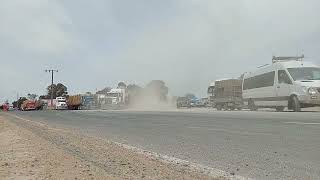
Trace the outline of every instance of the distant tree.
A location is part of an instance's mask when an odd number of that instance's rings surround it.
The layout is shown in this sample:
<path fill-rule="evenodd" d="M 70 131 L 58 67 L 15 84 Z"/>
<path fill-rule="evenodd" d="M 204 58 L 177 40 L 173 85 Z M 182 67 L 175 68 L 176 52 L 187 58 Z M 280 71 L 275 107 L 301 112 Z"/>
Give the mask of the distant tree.
<path fill-rule="evenodd" d="M 137 91 L 142 89 L 143 88 L 135 84 L 129 84 L 127 87 L 128 91 Z"/>
<path fill-rule="evenodd" d="M 111 88 L 109 87 L 107 87 L 101 90 L 96 92 L 96 94 L 108 94 L 106 93 L 110 92 Z"/>
<path fill-rule="evenodd" d="M 35 99 L 39 96 L 35 94 L 30 94 L 30 93 L 27 95 L 28 99 L 33 100 L 37 100 Z"/>
<path fill-rule="evenodd" d="M 12 102 L 13 107 L 16 108 L 17 106 L 17 101 L 13 101 L 15 102 Z"/>
<path fill-rule="evenodd" d="M 118 84 L 118 88 L 126 88 L 128 86 L 123 82 L 119 82 Z"/>
<path fill-rule="evenodd" d="M 168 91 L 169 91 L 168 87 L 166 86 L 164 81 L 160 80 L 155 80 L 151 81 L 148 85 L 147 83 L 146 89 L 145 87 L 146 92 L 150 94 L 150 93 L 158 97 L 159 99 L 159 100 L 163 101 L 167 100 Z"/>
<path fill-rule="evenodd" d="M 47 99 L 51 98 L 47 95 L 43 95 L 39 96 L 39 99 Z"/>
<path fill-rule="evenodd" d="M 66 96 L 68 94 L 67 89 L 67 87 L 61 83 L 59 83 L 57 84 L 49 85 L 47 88 L 48 96 L 50 99 L 51 95 L 52 94 L 53 94 L 53 98 L 64 96 Z"/>
<path fill-rule="evenodd" d="M 128 98 L 129 103 L 132 103 L 139 98 L 142 93 L 143 88 L 142 88 L 139 86 L 134 84 L 130 84 L 127 86 Z"/>

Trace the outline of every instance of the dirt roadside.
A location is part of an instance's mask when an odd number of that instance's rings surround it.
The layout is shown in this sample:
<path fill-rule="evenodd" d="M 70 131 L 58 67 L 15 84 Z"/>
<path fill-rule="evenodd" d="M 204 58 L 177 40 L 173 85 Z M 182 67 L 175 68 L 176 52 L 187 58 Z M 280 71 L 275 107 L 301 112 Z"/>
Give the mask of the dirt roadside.
<path fill-rule="evenodd" d="M 191 165 L 178 163 L 174 164 L 166 163 L 153 156 L 148 156 L 131 151 L 130 149 L 124 148 L 114 143 L 92 137 L 88 137 L 69 130 L 53 128 L 43 124 L 35 123 L 15 118 L 0 114 L 0 179 L 221 179 L 228 179 L 224 177 L 215 177 L 209 176 L 207 172 L 200 171 L 191 167 Z"/>
<path fill-rule="evenodd" d="M 84 161 L 66 153 L 49 142 L 27 130 L 12 123 L 0 116 L 0 179 L 19 179 L 23 180 L 28 179 L 112 179 L 110 176 L 100 169 L 95 167 Z"/>

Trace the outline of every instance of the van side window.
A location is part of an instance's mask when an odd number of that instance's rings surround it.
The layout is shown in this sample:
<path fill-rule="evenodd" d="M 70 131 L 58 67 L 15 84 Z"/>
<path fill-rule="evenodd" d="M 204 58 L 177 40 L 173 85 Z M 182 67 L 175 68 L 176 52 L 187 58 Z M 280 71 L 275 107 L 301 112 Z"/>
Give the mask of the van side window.
<path fill-rule="evenodd" d="M 279 70 L 278 73 L 278 83 L 281 84 L 292 84 L 292 82 L 289 77 L 287 73 L 285 73 L 287 72 L 283 70 Z"/>
<path fill-rule="evenodd" d="M 274 85 L 275 73 L 275 71 L 274 71 L 267 73 L 263 74 L 248 78 L 244 80 L 243 88 L 244 90 L 253 89 L 257 88 L 270 87 Z"/>

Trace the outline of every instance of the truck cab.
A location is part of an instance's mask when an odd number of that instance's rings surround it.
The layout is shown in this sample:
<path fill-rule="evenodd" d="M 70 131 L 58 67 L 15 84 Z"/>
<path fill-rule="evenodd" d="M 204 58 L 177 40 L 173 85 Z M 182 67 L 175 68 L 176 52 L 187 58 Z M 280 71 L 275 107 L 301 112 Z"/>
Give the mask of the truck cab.
<path fill-rule="evenodd" d="M 56 100 L 56 105 L 55 109 L 58 110 L 66 110 L 68 107 L 66 102 L 66 98 L 64 97 L 57 97 Z"/>
<path fill-rule="evenodd" d="M 126 96 L 125 89 L 111 89 L 109 93 L 108 91 L 106 98 L 107 98 L 107 104 L 114 105 L 125 104 L 126 100 Z"/>

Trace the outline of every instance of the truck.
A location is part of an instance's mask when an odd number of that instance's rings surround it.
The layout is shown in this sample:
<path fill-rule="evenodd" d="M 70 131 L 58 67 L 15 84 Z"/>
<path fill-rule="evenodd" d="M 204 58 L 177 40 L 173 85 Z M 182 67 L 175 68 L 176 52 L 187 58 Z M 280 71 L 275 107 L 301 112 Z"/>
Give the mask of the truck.
<path fill-rule="evenodd" d="M 67 99 L 67 103 L 68 109 L 73 110 L 88 109 L 92 109 L 94 106 L 94 96 L 90 94 L 87 94 L 81 95 L 80 94 L 78 95 L 69 96 Z"/>
<path fill-rule="evenodd" d="M 9 111 L 9 104 L 8 103 L 4 103 L 4 104 L 0 106 L 0 108 L 4 111 Z"/>
<path fill-rule="evenodd" d="M 116 89 L 111 89 L 104 97 L 103 103 L 99 106 L 101 106 L 101 109 L 120 109 L 125 108 L 128 104 L 128 94 L 126 90 L 127 89 L 121 88 L 114 88 Z"/>
<path fill-rule="evenodd" d="M 36 101 L 32 100 L 25 100 L 22 104 L 20 108 L 21 111 L 32 111 L 37 109 L 37 105 Z"/>
<path fill-rule="evenodd" d="M 58 110 L 64 110 L 68 109 L 67 103 L 66 102 L 66 98 L 64 97 L 57 97 L 55 103 L 55 109 Z"/>
<path fill-rule="evenodd" d="M 226 110 L 233 110 L 237 109 L 240 110 L 243 108 L 242 89 L 242 80 L 240 79 L 226 79 L 222 80 L 219 80 L 215 81 L 214 86 L 212 90 L 212 95 L 210 98 L 214 105 L 219 111 L 223 109 Z"/>

